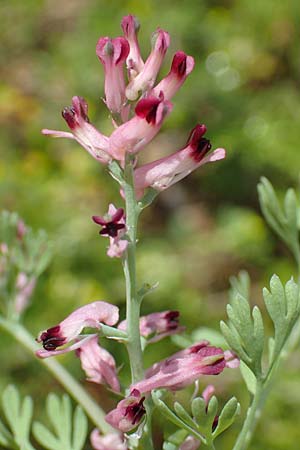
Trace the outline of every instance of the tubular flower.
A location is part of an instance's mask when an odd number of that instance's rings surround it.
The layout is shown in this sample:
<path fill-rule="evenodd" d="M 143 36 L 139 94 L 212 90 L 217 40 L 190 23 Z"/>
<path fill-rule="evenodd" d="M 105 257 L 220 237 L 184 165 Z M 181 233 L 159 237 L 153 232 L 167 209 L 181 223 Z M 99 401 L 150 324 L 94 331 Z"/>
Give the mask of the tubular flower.
<path fill-rule="evenodd" d="M 146 371 L 145 379 L 134 384 L 130 389 L 136 389 L 143 393 L 147 393 L 154 389 L 164 388 L 168 388 L 172 390 L 176 390 L 181 389 L 197 380 L 202 375 L 216 375 L 222 372 L 227 365 L 224 353 L 221 348 L 210 346 L 208 341 L 202 341 L 182 351 L 181 351 L 166 359 L 158 363 L 154 364 L 151 368 Z"/>
<path fill-rule="evenodd" d="M 90 439 L 92 446 L 94 450 L 128 450 L 127 444 L 126 443 L 119 434 L 115 433 L 110 433 L 105 435 L 101 435 L 98 429 L 94 429 L 90 435 Z"/>
<path fill-rule="evenodd" d="M 155 136 L 159 131 L 165 118 L 172 111 L 172 104 L 166 100 L 161 92 L 158 97 L 151 95 L 149 97 L 141 99 L 137 104 L 135 110 L 135 116 L 130 120 L 119 127 L 111 134 L 109 141 L 109 152 L 117 160 L 123 161 L 127 152 L 130 153 L 136 153 L 144 148 Z"/>
<path fill-rule="evenodd" d="M 74 139 L 84 148 L 85 148 L 92 157 L 101 163 L 106 164 L 111 161 L 112 157 L 108 152 L 108 137 L 102 134 L 89 122 L 88 113 L 88 106 L 86 101 L 82 97 L 76 96 L 72 98 L 72 107 L 65 107 L 62 112 L 62 115 L 70 129 L 72 133 L 46 129 L 41 130 L 44 135 L 49 135 L 53 137 L 60 137 Z"/>
<path fill-rule="evenodd" d="M 73 312 L 59 324 L 41 332 L 37 338 L 37 342 L 42 342 L 44 350 L 38 350 L 36 353 L 38 357 L 45 358 L 51 356 L 68 352 L 76 349 L 83 344 L 79 341 L 68 347 L 63 349 L 57 350 L 56 349 L 78 338 L 83 328 L 88 327 L 100 329 L 102 323 L 112 326 L 117 323 L 119 316 L 119 311 L 117 307 L 104 301 L 96 301 L 79 308 Z M 89 335 L 86 339 L 91 339 Z"/>
<path fill-rule="evenodd" d="M 188 75 L 190 74 L 194 67 L 194 58 L 185 54 L 184 52 L 178 51 L 174 56 L 169 74 L 160 82 L 156 85 L 152 92 L 157 96 L 162 91 L 165 99 L 170 100 L 179 89 L 184 82 Z"/>
<path fill-rule="evenodd" d="M 134 173 L 136 193 L 137 198 L 141 198 L 146 188 L 151 187 L 159 191 L 166 189 L 182 179 L 199 167 L 209 162 L 213 162 L 225 158 L 226 154 L 225 150 L 221 148 L 214 150 L 211 154 L 207 154 L 211 148 L 210 141 L 202 136 L 206 133 L 206 125 L 197 125 L 192 131 L 186 147 L 170 155 L 137 168 Z"/>
<path fill-rule="evenodd" d="M 98 216 L 91 216 L 94 222 L 102 227 L 99 233 L 103 236 L 109 236 L 110 244 L 107 253 L 108 256 L 113 257 L 121 257 L 128 245 L 128 241 L 126 239 L 122 239 L 126 231 L 126 226 L 125 221 L 124 210 L 121 208 L 118 209 L 112 204 L 109 205 L 108 213 L 104 217 Z"/>
<path fill-rule="evenodd" d="M 145 409 L 143 403 L 146 397 L 141 397 L 140 391 L 133 389 L 129 396 L 119 402 L 116 408 L 107 414 L 105 420 L 111 425 L 115 428 L 123 432 L 127 432 L 130 431 L 138 426 L 145 414 Z"/>
<path fill-rule="evenodd" d="M 140 73 L 131 81 L 126 88 L 126 97 L 131 101 L 136 100 L 141 92 L 144 93 L 151 89 L 153 86 L 167 50 L 169 46 L 170 42 L 169 34 L 165 31 L 161 29 L 157 29 L 157 31 L 153 34 L 152 39 L 152 50 L 149 56 L 146 61 L 144 66 Z"/>
<path fill-rule="evenodd" d="M 80 358 L 82 368 L 85 372 L 87 376 L 87 380 L 99 384 L 106 384 L 110 386 L 113 391 L 120 392 L 120 384 L 118 379 L 115 361 L 112 355 L 98 344 L 98 335 L 94 335 L 89 339 L 83 340 L 81 346 L 76 351 L 77 356 Z"/>
<path fill-rule="evenodd" d="M 105 84 L 104 89 L 106 98 L 105 102 L 109 110 L 113 113 L 122 113 L 126 102 L 125 89 L 125 83 L 123 69 L 124 63 L 129 53 L 129 45 L 126 39 L 122 37 L 118 37 L 114 39 L 111 39 L 107 37 L 103 37 L 99 39 L 96 48 L 96 53 L 101 63 L 103 64 L 105 73 Z"/>
<path fill-rule="evenodd" d="M 177 333 L 181 332 L 185 329 L 179 326 L 179 311 L 164 311 L 154 313 L 144 316 L 140 317 L 140 332 L 141 336 L 147 338 L 149 343 L 157 342 L 167 336 Z M 118 325 L 118 329 L 126 331 L 127 323 L 125 319 Z"/>
<path fill-rule="evenodd" d="M 129 53 L 127 57 L 126 62 L 128 73 L 129 81 L 136 77 L 138 73 L 142 71 L 144 67 L 144 63 L 142 59 L 138 42 L 137 35 L 140 25 L 136 17 L 132 15 L 127 16 L 123 17 L 121 25 L 124 35 L 128 42 L 130 48 Z"/>

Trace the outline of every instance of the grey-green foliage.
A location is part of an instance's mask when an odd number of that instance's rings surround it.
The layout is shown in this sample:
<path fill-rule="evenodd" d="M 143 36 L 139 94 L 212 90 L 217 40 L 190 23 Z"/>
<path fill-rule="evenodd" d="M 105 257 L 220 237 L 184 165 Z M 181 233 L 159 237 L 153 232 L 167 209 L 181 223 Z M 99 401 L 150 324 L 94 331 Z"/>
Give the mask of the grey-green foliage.
<path fill-rule="evenodd" d="M 283 203 L 279 201 L 272 185 L 266 177 L 262 177 L 258 187 L 260 206 L 266 221 L 273 230 L 287 245 L 295 257 L 298 267 L 300 263 L 299 227 L 300 223 L 300 206 L 295 192 L 292 188 L 287 190 Z"/>
<path fill-rule="evenodd" d="M 239 357 L 252 371 L 257 377 L 261 377 L 262 373 L 261 363 L 264 346 L 264 328 L 262 316 L 258 307 L 256 306 L 251 310 L 248 297 L 249 283 L 245 274 L 243 272 L 238 279 L 231 279 L 232 288 L 230 297 L 231 299 L 230 304 L 227 305 L 227 311 L 228 319 L 227 323 L 221 322 L 221 330 L 230 348 L 236 352 Z"/>
<path fill-rule="evenodd" d="M 31 398 L 27 396 L 22 400 L 17 390 L 14 386 L 8 386 L 4 391 L 2 397 L 2 406 L 3 412 L 7 425 L 5 425 L 0 419 L 0 444 L 5 448 L 11 449 L 34 450 L 34 447 L 31 445 L 29 440 L 32 416 L 33 412 L 33 403 Z"/>
<path fill-rule="evenodd" d="M 52 246 L 48 239 L 47 235 L 42 229 L 37 232 L 33 232 L 29 227 L 25 226 L 22 220 L 17 213 L 11 213 L 7 211 L 3 211 L 0 216 L 0 296 L 8 303 L 12 301 L 18 293 L 18 277 L 19 274 L 23 274 L 23 278 L 25 277 L 28 284 L 35 281 L 47 267 L 50 261 L 52 253 Z M 5 314 L 7 305 L 2 300 L 1 305 L 3 313 Z M 32 294 L 27 292 L 28 297 Z M 23 289 L 27 289 L 24 284 Z"/>
<path fill-rule="evenodd" d="M 179 440 L 183 441 L 187 435 L 193 436 L 206 445 L 211 445 L 215 438 L 229 427 L 233 422 L 241 407 L 234 396 L 225 404 L 218 417 L 217 422 L 216 419 L 218 412 L 218 400 L 214 395 L 207 404 L 202 397 L 197 397 L 192 400 L 190 413 L 178 402 L 174 402 L 174 411 L 169 408 L 161 398 L 161 392 L 153 391 L 152 396 L 155 405 L 166 418 L 177 426 L 181 430 L 186 431 L 178 434 L 172 435 L 172 439 L 168 439 L 164 446 L 166 450 L 172 450 L 172 446 L 179 444 Z"/>
<path fill-rule="evenodd" d="M 270 282 L 270 290 L 264 288 L 263 292 L 264 302 L 274 326 L 274 335 L 269 344 L 269 365 L 262 371 L 262 365 L 265 339 L 264 326 L 260 310 L 256 305 L 251 311 L 249 295 L 249 282 L 247 276 L 243 273 L 237 278 L 231 281 L 232 287 L 230 295 L 230 303 L 227 307 L 228 319 L 226 323 L 222 321 L 220 325 L 223 334 L 228 344 L 241 360 L 241 371 L 250 392 L 254 393 L 255 387 L 256 379 L 266 379 L 272 367 L 279 357 L 282 350 L 285 345 L 300 314 L 299 289 L 297 285 L 291 278 L 284 287 L 278 276 L 273 275 Z"/>
<path fill-rule="evenodd" d="M 61 399 L 53 393 L 50 393 L 47 399 L 46 406 L 48 417 L 53 429 L 54 433 L 41 423 L 39 422 L 34 422 L 33 427 L 33 432 L 36 439 L 44 448 L 51 450 L 81 450 L 85 442 L 88 429 L 88 424 L 87 419 L 82 409 L 78 405 L 75 410 L 73 415 L 70 398 L 65 394 Z"/>
<path fill-rule="evenodd" d="M 38 422 L 34 422 L 33 427 L 33 431 L 36 439 L 42 446 L 42 448 L 54 450 L 82 450 L 86 439 L 88 423 L 85 414 L 79 406 L 76 407 L 72 418 L 72 413 L 71 402 L 68 396 L 64 395 L 61 400 L 55 394 L 50 394 L 47 399 L 47 413 L 55 431 L 55 435 L 51 432 L 43 425 Z M 0 447 L 15 450 L 35 450 L 30 441 L 30 437 L 33 412 L 33 400 L 28 396 L 22 399 L 16 387 L 11 385 L 4 390 L 2 397 L 2 407 L 5 421 L 0 420 Z"/>
<path fill-rule="evenodd" d="M 299 289 L 298 285 L 292 279 L 287 282 L 285 286 L 283 286 L 278 276 L 274 275 L 271 279 L 270 285 L 270 289 L 264 288 L 263 293 L 265 305 L 274 325 L 274 336 L 272 339 L 272 344 L 270 348 L 271 353 L 269 356 L 270 363 L 271 365 L 283 348 L 299 316 L 300 312 Z"/>

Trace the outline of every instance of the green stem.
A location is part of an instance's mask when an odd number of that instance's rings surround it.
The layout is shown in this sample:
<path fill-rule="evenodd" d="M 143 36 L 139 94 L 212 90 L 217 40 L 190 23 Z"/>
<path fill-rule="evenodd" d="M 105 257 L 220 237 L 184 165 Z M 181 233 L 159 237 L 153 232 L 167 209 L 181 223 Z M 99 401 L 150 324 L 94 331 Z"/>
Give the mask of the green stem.
<path fill-rule="evenodd" d="M 87 392 L 73 377 L 67 370 L 54 359 L 38 359 L 49 371 L 85 411 L 87 415 L 96 427 L 103 433 L 111 433 L 116 431 L 105 421 L 105 413 L 94 401 Z M 0 326 L 10 334 L 32 354 L 34 354 L 40 347 L 36 342 L 32 335 L 20 324 L 18 322 L 10 321 L 0 317 Z"/>
<path fill-rule="evenodd" d="M 127 249 L 123 264 L 126 284 L 126 310 L 127 332 L 127 342 L 126 342 L 130 363 L 132 384 L 142 379 L 144 375 L 143 362 L 143 357 L 140 332 L 139 328 L 140 316 L 140 309 L 141 299 L 137 292 L 136 279 L 136 251 L 137 225 L 140 209 L 137 204 L 135 194 L 133 174 L 133 161 L 129 154 L 126 159 L 124 174 L 124 182 L 123 187 L 125 196 L 126 212 L 126 219 L 127 233 L 129 240 Z M 153 446 L 151 428 L 151 405 L 147 400 L 145 404 L 147 415 L 147 422 L 144 428 L 143 435 L 140 442 L 142 450 L 153 450 Z"/>
<path fill-rule="evenodd" d="M 234 446 L 232 450 L 246 450 L 250 442 L 258 420 L 260 417 L 262 408 L 263 408 L 266 397 L 266 393 L 264 388 L 262 382 L 257 381 L 256 391 L 254 395 L 250 406 L 248 409 L 246 419 L 244 422 L 242 429 Z"/>
<path fill-rule="evenodd" d="M 140 333 L 139 329 L 140 307 L 140 301 L 137 294 L 136 281 L 136 240 L 138 213 L 139 211 L 137 207 L 133 182 L 133 163 L 127 158 L 124 175 L 125 180 L 124 187 L 126 210 L 126 220 L 127 232 L 129 239 L 126 255 L 124 261 L 124 270 L 126 285 L 126 310 L 127 332 L 128 337 L 127 344 L 127 348 L 131 367 L 132 383 L 136 382 L 143 378 L 144 373 L 143 368 L 143 360 Z"/>

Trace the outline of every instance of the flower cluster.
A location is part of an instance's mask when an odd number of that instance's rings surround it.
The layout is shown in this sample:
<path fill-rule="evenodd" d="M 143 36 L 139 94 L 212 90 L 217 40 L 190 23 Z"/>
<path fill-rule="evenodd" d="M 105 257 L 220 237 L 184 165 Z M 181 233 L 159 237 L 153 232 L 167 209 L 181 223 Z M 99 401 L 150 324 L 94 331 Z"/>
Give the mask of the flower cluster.
<path fill-rule="evenodd" d="M 96 53 L 104 68 L 105 76 L 105 104 L 110 111 L 115 128 L 109 137 L 101 133 L 89 120 L 87 103 L 82 97 L 76 96 L 72 98 L 72 106 L 64 108 L 62 114 L 71 132 L 42 129 L 45 135 L 74 139 L 102 164 L 107 164 L 116 159 L 123 166 L 126 154 L 138 154 L 157 134 L 173 107 L 170 101 L 194 68 L 194 58 L 178 50 L 174 56 L 169 73 L 155 85 L 158 74 L 170 43 L 169 33 L 158 28 L 152 37 L 152 49 L 148 58 L 144 61 L 141 55 L 137 37 L 139 26 L 135 17 L 131 15 L 124 17 L 121 24 L 124 36 L 112 39 L 107 37 L 100 38 L 96 47 Z M 168 156 L 136 168 L 134 173 L 136 193 L 138 198 L 142 197 L 146 189 L 150 187 L 158 191 L 164 190 L 183 178 L 203 164 L 225 158 L 225 150 L 220 148 L 208 154 L 211 149 L 210 141 L 204 137 L 206 126 L 198 123 L 192 130 L 186 146 Z M 111 255 L 119 256 L 121 247 L 111 249 Z M 125 65 L 127 70 L 127 82 L 124 75 Z"/>
<path fill-rule="evenodd" d="M 138 425 L 145 413 L 143 402 L 146 396 L 154 389 L 165 388 L 172 390 L 181 389 L 196 381 L 203 375 L 216 375 L 220 373 L 227 367 L 237 367 L 238 361 L 232 353 L 210 345 L 208 341 L 202 341 L 192 346 L 178 352 L 163 361 L 156 363 L 146 371 L 144 379 L 131 386 L 129 396 L 119 402 L 116 408 L 107 415 L 107 421 L 122 432 L 130 431 Z M 118 322 L 119 312 L 117 307 L 104 301 L 97 301 L 78 308 L 59 324 L 41 332 L 37 339 L 38 342 L 42 342 L 44 348 L 35 352 L 41 359 L 75 350 L 80 359 L 88 380 L 100 384 L 106 384 L 113 390 L 117 392 L 121 391 L 115 360 L 111 354 L 98 344 L 98 334 L 81 335 L 85 327 L 93 328 L 101 331 L 101 327 L 105 324 L 112 326 Z M 179 311 L 164 311 L 159 313 L 153 313 L 140 318 L 140 331 L 142 336 L 152 342 L 183 330 L 179 325 Z M 122 321 L 118 326 L 118 330 L 126 330 L 126 322 Z"/>

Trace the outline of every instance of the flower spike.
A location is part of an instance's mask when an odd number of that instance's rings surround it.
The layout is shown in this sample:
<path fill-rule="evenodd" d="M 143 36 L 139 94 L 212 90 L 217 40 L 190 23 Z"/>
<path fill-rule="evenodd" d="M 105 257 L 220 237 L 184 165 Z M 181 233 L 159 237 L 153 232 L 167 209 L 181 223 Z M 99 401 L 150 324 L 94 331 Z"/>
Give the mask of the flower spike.
<path fill-rule="evenodd" d="M 43 358 L 70 351 L 80 347 L 81 343 L 77 342 L 72 346 L 59 350 L 56 349 L 78 338 L 83 328 L 88 327 L 100 329 L 102 322 L 113 327 L 117 322 L 119 317 L 119 308 L 104 301 L 96 301 L 79 308 L 73 312 L 59 324 L 41 332 L 37 338 L 37 342 L 42 342 L 44 350 L 37 350 L 37 356 Z"/>
<path fill-rule="evenodd" d="M 192 131 L 186 147 L 168 156 L 142 166 L 136 169 L 134 174 L 135 180 L 135 185 L 137 198 L 141 198 L 146 188 L 151 187 L 159 191 L 165 190 L 188 175 L 193 171 L 206 163 L 216 161 L 225 158 L 226 154 L 225 150 L 221 148 L 214 150 L 211 154 L 207 155 L 211 147 L 210 141 L 202 136 L 206 133 L 206 125 L 197 125 Z"/>
<path fill-rule="evenodd" d="M 54 137 L 58 137 L 74 139 L 84 148 L 85 148 L 92 157 L 101 163 L 106 164 L 112 160 L 112 158 L 108 151 L 108 138 L 99 132 L 90 122 L 88 116 L 88 106 L 86 101 L 81 97 L 76 96 L 72 98 L 72 107 L 65 107 L 62 112 L 62 115 L 70 129 L 71 133 L 67 132 L 45 129 L 42 130 L 42 134 Z"/>
<path fill-rule="evenodd" d="M 125 92 L 125 83 L 123 69 L 124 63 L 129 53 L 129 45 L 126 39 L 122 37 L 118 37 L 114 39 L 111 39 L 107 37 L 103 37 L 99 39 L 96 48 L 96 53 L 101 63 L 103 64 L 105 72 L 105 84 L 104 89 L 106 98 L 105 102 L 109 110 L 113 113 L 121 113 L 125 106 L 126 101 Z"/>

